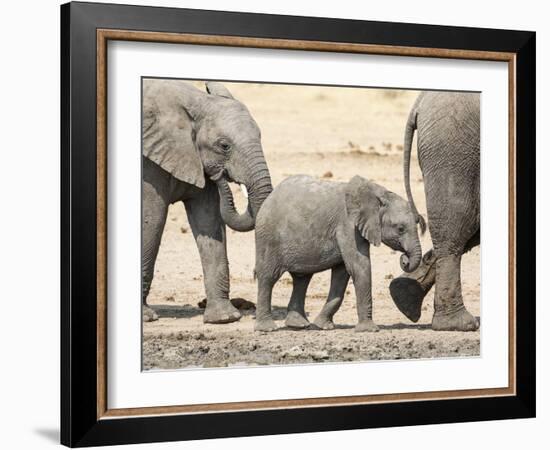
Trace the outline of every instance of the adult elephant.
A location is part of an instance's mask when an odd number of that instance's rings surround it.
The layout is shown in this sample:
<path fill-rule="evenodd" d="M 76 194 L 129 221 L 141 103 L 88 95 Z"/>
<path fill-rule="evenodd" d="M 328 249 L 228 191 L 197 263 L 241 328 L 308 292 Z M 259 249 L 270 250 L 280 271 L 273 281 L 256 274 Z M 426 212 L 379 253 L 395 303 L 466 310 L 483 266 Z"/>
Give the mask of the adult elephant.
<path fill-rule="evenodd" d="M 410 113 L 406 127 L 404 151 L 404 176 L 406 192 L 413 211 L 421 225 L 425 227 L 422 217 L 417 212 L 411 192 L 409 171 L 412 140 L 416 129 L 417 136 L 418 157 L 424 180 L 429 228 L 434 248 L 424 255 L 422 264 L 413 273 L 404 273 L 390 283 L 390 293 L 398 308 L 413 322 L 419 320 L 423 298 L 435 283 L 434 312 L 431 326 L 435 330 L 448 330 L 471 331 L 478 329 L 480 323 L 464 306 L 461 287 L 461 256 L 480 242 L 480 201 L 479 197 L 480 175 L 480 106 L 478 94 L 460 93 L 424 92 L 419 96 Z"/>
<path fill-rule="evenodd" d="M 259 128 L 245 106 L 233 97 L 226 87 L 216 82 L 206 82 L 206 93 L 184 82 L 173 80 L 145 79 L 143 83 L 142 150 L 143 175 L 142 192 L 143 203 L 142 218 L 142 288 L 143 316 L 145 321 L 155 320 L 157 316 L 146 303 L 154 273 L 154 269 L 169 205 L 179 201 L 184 203 L 189 223 L 198 247 L 202 265 L 207 301 L 204 317 L 206 323 L 227 323 L 240 319 L 240 313 L 229 301 L 229 272 L 226 245 L 225 224 L 237 231 L 248 231 L 254 228 L 256 215 L 262 203 L 272 190 L 271 180 L 263 153 Z M 236 209 L 228 182 L 235 182 L 245 186 L 248 196 L 248 206 L 241 215 Z"/>

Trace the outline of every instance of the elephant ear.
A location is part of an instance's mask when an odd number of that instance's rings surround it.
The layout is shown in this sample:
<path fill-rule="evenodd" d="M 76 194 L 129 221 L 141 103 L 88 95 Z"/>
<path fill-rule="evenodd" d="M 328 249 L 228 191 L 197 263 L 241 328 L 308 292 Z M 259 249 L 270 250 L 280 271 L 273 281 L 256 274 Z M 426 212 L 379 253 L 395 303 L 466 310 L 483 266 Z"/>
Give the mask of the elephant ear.
<path fill-rule="evenodd" d="M 234 98 L 230 92 L 222 83 L 218 82 L 206 82 L 206 89 L 209 94 L 223 97 L 227 98 L 232 99 Z"/>
<path fill-rule="evenodd" d="M 346 210 L 348 215 L 362 236 L 374 246 L 379 246 L 381 242 L 380 200 L 377 196 L 369 182 L 360 176 L 356 176 L 347 185 L 345 191 L 345 198 Z"/>
<path fill-rule="evenodd" d="M 201 159 L 194 142 L 194 124 L 199 113 L 200 96 L 206 95 L 198 90 L 179 81 L 159 80 L 143 80 L 142 140 L 142 154 L 146 157 L 160 166 L 178 180 L 192 184 L 200 188 L 204 187 L 205 183 L 204 171 Z"/>

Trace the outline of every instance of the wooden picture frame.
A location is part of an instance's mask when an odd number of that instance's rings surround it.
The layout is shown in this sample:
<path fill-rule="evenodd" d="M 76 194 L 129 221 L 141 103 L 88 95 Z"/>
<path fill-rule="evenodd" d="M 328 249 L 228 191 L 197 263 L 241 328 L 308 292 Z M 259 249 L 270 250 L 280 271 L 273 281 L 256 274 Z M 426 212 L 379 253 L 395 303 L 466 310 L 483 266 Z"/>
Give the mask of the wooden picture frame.
<path fill-rule="evenodd" d="M 61 442 L 69 447 L 318 431 L 531 417 L 535 415 L 535 99 L 535 33 L 530 32 L 332 19 L 85 3 L 69 3 L 61 7 L 61 143 L 61 201 L 62 207 L 61 266 Z M 106 221 L 107 119 L 106 114 L 107 44 L 109 40 L 137 41 L 331 52 L 505 61 L 509 68 L 509 257 L 509 382 L 506 388 L 435 392 L 265 401 L 125 409 L 109 409 L 106 400 L 106 343 L 108 338 L 106 323 L 106 254 L 107 236 Z"/>

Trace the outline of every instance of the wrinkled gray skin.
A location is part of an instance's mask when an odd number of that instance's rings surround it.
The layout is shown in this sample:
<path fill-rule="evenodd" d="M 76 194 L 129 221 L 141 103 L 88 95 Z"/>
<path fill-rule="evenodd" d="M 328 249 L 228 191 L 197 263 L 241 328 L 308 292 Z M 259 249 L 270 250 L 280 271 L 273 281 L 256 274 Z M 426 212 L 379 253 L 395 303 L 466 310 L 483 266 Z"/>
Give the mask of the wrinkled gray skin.
<path fill-rule="evenodd" d="M 372 319 L 372 309 L 370 244 L 377 246 L 382 242 L 393 249 L 403 252 L 401 263 L 403 270 L 412 271 L 419 265 L 422 253 L 414 215 L 404 199 L 380 186 L 356 175 L 349 183 L 320 181 L 305 175 L 289 177 L 279 185 L 265 201 L 257 217 L 256 228 L 256 274 L 258 282 L 258 294 L 255 331 L 271 331 L 277 329 L 271 314 L 272 288 L 284 272 L 289 271 L 293 280 L 293 289 L 288 307 L 286 326 L 293 328 L 306 328 L 309 324 L 304 308 L 306 290 L 313 274 L 332 268 L 331 284 L 327 301 L 314 323 L 320 329 L 334 329 L 333 316 L 341 305 L 350 275 L 353 279 L 357 300 L 358 324 L 355 331 L 378 331 Z"/>
<path fill-rule="evenodd" d="M 242 316 L 229 301 L 229 273 L 226 246 L 225 224 L 238 231 L 248 231 L 254 228 L 256 215 L 262 203 L 272 190 L 271 180 L 262 149 L 259 128 L 245 106 L 234 98 L 222 84 L 211 82 L 206 84 L 207 92 L 203 92 L 182 81 L 147 79 L 143 83 L 143 176 L 142 193 L 143 197 L 142 244 L 142 295 L 144 320 L 154 320 L 158 317 L 146 303 L 154 272 L 154 267 L 166 219 L 168 207 L 171 203 L 183 201 L 189 221 L 201 257 L 207 301 L 204 321 L 210 323 L 225 323 L 237 320 Z M 247 210 L 241 214 L 236 211 L 228 181 L 244 184 L 249 194 Z"/>
<path fill-rule="evenodd" d="M 425 92 L 420 95 L 412 109 L 406 127 L 404 153 L 404 165 L 405 185 L 409 201 L 418 217 L 410 189 L 409 171 L 412 137 L 417 129 L 418 157 L 425 185 L 428 221 L 433 247 L 423 258 L 423 262 L 416 271 L 394 279 L 390 285 L 390 291 L 397 306 L 413 321 L 417 321 L 420 316 L 423 298 L 435 283 L 434 312 L 431 327 L 435 330 L 448 330 L 471 331 L 479 329 L 479 321 L 466 310 L 463 301 L 461 287 L 461 255 L 479 244 L 480 221 L 479 179 L 480 173 L 480 107 L 478 94 Z"/>

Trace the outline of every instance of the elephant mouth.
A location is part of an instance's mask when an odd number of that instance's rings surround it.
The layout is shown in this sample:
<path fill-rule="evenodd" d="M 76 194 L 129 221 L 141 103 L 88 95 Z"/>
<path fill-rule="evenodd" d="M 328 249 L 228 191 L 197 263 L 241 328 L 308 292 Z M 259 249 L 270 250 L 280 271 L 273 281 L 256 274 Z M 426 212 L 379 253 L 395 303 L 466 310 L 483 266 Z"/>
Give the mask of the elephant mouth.
<path fill-rule="evenodd" d="M 220 180 L 222 177 L 229 182 L 233 184 L 236 184 L 240 189 L 244 197 L 244 198 L 248 199 L 249 195 L 248 190 L 246 186 L 243 182 L 237 181 L 231 177 L 227 171 L 228 170 L 222 169 L 210 177 L 212 179 L 211 180 L 215 182 Z"/>
<path fill-rule="evenodd" d="M 223 178 L 227 181 L 231 183 L 235 184 L 241 187 L 242 190 L 242 188 L 246 189 L 244 182 L 238 181 L 234 179 L 234 178 L 230 176 L 227 170 L 222 168 L 209 178 L 213 181 L 216 182 Z"/>
<path fill-rule="evenodd" d="M 210 177 L 211 180 L 215 182 L 216 182 L 224 178 L 229 181 L 233 181 L 228 177 L 228 175 L 225 169 L 221 168 L 223 169 L 221 169 L 212 175 Z"/>

